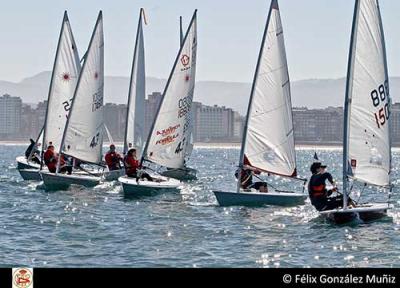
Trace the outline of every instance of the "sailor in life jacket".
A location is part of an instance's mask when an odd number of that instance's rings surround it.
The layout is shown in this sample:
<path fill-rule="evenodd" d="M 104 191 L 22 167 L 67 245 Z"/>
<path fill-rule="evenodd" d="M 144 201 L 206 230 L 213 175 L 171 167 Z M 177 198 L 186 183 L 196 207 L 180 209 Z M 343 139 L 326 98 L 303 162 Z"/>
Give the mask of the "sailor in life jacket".
<path fill-rule="evenodd" d="M 238 180 L 239 178 L 239 174 L 240 172 L 241 189 L 246 190 L 254 189 L 260 192 L 267 193 L 268 191 L 268 184 L 265 182 L 259 182 L 253 183 L 252 178 L 253 180 L 253 174 L 261 174 L 261 172 L 254 168 L 250 166 L 246 165 L 244 165 L 242 169 L 238 168 L 235 172 L 235 176 Z"/>
<path fill-rule="evenodd" d="M 120 154 L 119 154 L 114 150 L 116 149 L 114 144 L 111 144 L 110 146 L 110 150 L 106 153 L 105 157 L 105 161 L 107 165 L 109 170 L 112 171 L 121 169 L 121 166 L 120 161 L 123 161 L 123 159 Z"/>
<path fill-rule="evenodd" d="M 319 162 L 314 162 L 310 168 L 312 175 L 309 181 L 308 187 L 309 195 L 312 204 L 318 211 L 331 210 L 342 207 L 343 201 L 343 195 L 339 195 L 334 197 L 330 197 L 333 192 L 337 192 L 336 184 L 331 174 L 326 171 L 327 166 Z M 332 185 L 333 189 L 327 191 L 326 184 L 327 179 Z"/>
<path fill-rule="evenodd" d="M 60 159 L 60 167 L 59 172 L 62 173 L 68 172 L 66 173 L 70 174 L 72 173 L 72 167 L 67 165 L 64 156 L 58 157 L 58 155 L 54 150 L 54 147 L 51 143 L 44 154 L 43 159 L 44 157 L 44 162 L 48 168 L 51 173 L 56 173 L 57 167 L 58 158 Z"/>

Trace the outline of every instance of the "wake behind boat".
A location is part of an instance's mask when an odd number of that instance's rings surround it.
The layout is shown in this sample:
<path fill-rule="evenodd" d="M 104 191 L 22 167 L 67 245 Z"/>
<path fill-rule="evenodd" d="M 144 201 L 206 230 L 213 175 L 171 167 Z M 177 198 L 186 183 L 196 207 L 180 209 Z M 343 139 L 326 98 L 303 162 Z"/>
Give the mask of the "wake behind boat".
<path fill-rule="evenodd" d="M 384 35 L 378 0 L 356 0 L 355 7 L 349 57 L 345 101 L 343 153 L 343 204 L 341 208 L 325 211 L 320 211 L 320 215 L 339 224 L 345 223 L 358 219 L 364 221 L 370 221 L 385 217 L 390 206 L 387 204 L 367 203 L 363 204 L 353 203 L 349 197 L 354 187 L 360 184 L 369 189 L 373 187 L 391 191 L 393 187 L 390 179 L 392 165 L 390 131 L 390 114 L 391 98 L 389 92 L 389 83 Z M 366 190 L 364 195 L 371 190 Z"/>
<path fill-rule="evenodd" d="M 275 205 L 290 206 L 303 204 L 306 198 L 303 185 L 303 193 L 294 191 L 281 191 L 284 189 L 276 189 L 265 182 L 252 183 L 252 178 L 262 173 L 275 175 L 295 180 L 306 181 L 297 178 L 294 134 L 291 107 L 290 83 L 281 21 L 278 3 L 276 0 L 272 0 L 262 42 L 252 87 L 248 108 L 245 127 L 243 135 L 238 171 L 236 175 L 238 179 L 237 192 L 213 191 L 220 206 L 245 205 L 253 206 L 266 205 Z"/>

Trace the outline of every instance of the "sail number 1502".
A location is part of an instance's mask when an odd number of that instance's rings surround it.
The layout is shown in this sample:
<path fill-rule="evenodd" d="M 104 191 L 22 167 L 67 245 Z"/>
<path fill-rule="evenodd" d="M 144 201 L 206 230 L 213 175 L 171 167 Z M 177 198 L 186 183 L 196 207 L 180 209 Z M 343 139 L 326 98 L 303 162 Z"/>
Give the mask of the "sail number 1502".
<path fill-rule="evenodd" d="M 385 81 L 384 85 L 380 85 L 378 89 L 373 90 L 371 93 L 371 97 L 374 107 L 377 107 L 384 103 L 385 103 L 384 106 L 379 109 L 374 115 L 378 128 L 380 128 L 385 125 L 388 121 L 390 116 L 389 104 L 388 99 L 389 101 L 389 90 L 388 81 Z"/>

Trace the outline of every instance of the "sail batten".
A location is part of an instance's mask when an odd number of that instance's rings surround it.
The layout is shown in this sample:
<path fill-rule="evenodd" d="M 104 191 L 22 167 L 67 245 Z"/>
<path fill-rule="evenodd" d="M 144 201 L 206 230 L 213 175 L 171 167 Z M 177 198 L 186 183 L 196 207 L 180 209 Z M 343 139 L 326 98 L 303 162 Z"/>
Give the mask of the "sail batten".
<path fill-rule="evenodd" d="M 103 113 L 104 79 L 104 40 L 103 35 L 102 12 L 100 12 L 91 38 L 75 91 L 69 116 L 67 121 L 60 152 L 89 163 L 100 163 L 102 159 L 103 134 L 104 120 Z"/>
<path fill-rule="evenodd" d="M 295 148 L 292 118 L 291 103 L 290 82 L 285 49 L 283 31 L 277 0 L 272 1 L 264 34 L 250 98 L 247 119 L 247 129 L 244 136 L 242 146 L 241 166 L 247 162 L 247 164 L 261 171 L 281 176 L 292 177 L 296 177 L 296 163 Z"/>
<path fill-rule="evenodd" d="M 344 157 L 343 161 L 345 178 L 350 177 L 357 181 L 383 187 L 390 186 L 391 156 L 390 129 L 389 129 L 391 99 L 389 89 L 389 80 L 387 70 L 386 54 L 384 41 L 384 37 L 379 8 L 378 0 L 357 0 L 356 2 L 349 62 L 345 108 L 345 122 Z"/>
<path fill-rule="evenodd" d="M 195 11 L 184 38 L 165 88 L 160 105 L 151 129 L 142 160 L 147 160 L 162 166 L 169 168 L 184 168 L 185 160 L 190 143 L 191 131 L 192 127 L 191 122 L 191 112 L 195 82 L 197 46 L 197 11 Z"/>
<path fill-rule="evenodd" d="M 145 110 L 145 67 L 144 44 L 144 40 L 142 22 L 143 8 L 140 12 L 138 27 L 136 38 L 134 54 L 132 66 L 130 84 L 128 96 L 127 114 L 125 132 L 124 149 L 124 153 L 127 153 L 128 149 L 134 147 L 139 151 L 138 155 L 140 156 L 143 149 L 145 138 L 144 134 Z"/>

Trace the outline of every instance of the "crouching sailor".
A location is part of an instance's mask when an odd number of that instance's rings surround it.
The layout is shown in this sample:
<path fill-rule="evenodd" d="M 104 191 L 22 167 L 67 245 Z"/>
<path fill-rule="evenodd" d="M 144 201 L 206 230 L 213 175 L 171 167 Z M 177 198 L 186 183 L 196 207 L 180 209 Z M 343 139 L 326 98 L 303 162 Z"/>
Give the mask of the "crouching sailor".
<path fill-rule="evenodd" d="M 115 151 L 116 149 L 114 143 L 110 145 L 110 150 L 106 153 L 105 157 L 105 161 L 110 171 L 118 170 L 122 169 L 121 168 L 120 160 L 121 161 L 124 159 Z"/>
<path fill-rule="evenodd" d="M 51 173 L 56 173 L 57 167 L 58 158 L 59 158 L 60 158 L 60 167 L 59 172 L 62 173 L 68 172 L 70 175 L 72 171 L 72 167 L 68 165 L 67 164 L 63 156 L 59 157 L 57 156 L 59 155 L 55 152 L 54 151 L 54 147 L 53 145 L 49 145 L 43 157 L 46 165 Z"/>
<path fill-rule="evenodd" d="M 238 180 L 239 178 L 239 171 L 240 173 L 241 189 L 246 190 L 254 189 L 260 192 L 267 193 L 268 191 L 268 184 L 265 182 L 259 182 L 253 183 L 253 174 L 261 174 L 258 170 L 250 166 L 246 165 L 245 164 L 241 170 L 240 168 L 235 172 L 235 176 Z"/>
<path fill-rule="evenodd" d="M 139 162 L 136 157 L 136 149 L 132 148 L 128 152 L 124 159 L 124 163 L 126 174 L 129 178 L 130 177 L 138 179 L 146 179 L 149 181 L 153 181 L 153 178 L 147 173 L 142 171 L 139 173 L 138 169 L 141 168 Z"/>
<path fill-rule="evenodd" d="M 329 197 L 334 193 L 332 192 L 337 192 L 336 184 L 331 174 L 326 171 L 327 166 L 323 165 L 319 162 L 316 162 L 311 165 L 310 170 L 312 174 L 311 178 L 310 178 L 308 187 L 309 195 L 312 205 L 319 211 L 331 210 L 343 207 L 343 195 L 338 195 L 333 197 Z M 332 189 L 328 190 L 326 186 L 326 180 L 334 187 Z M 349 199 L 349 204 L 352 205 L 351 199 Z"/>

